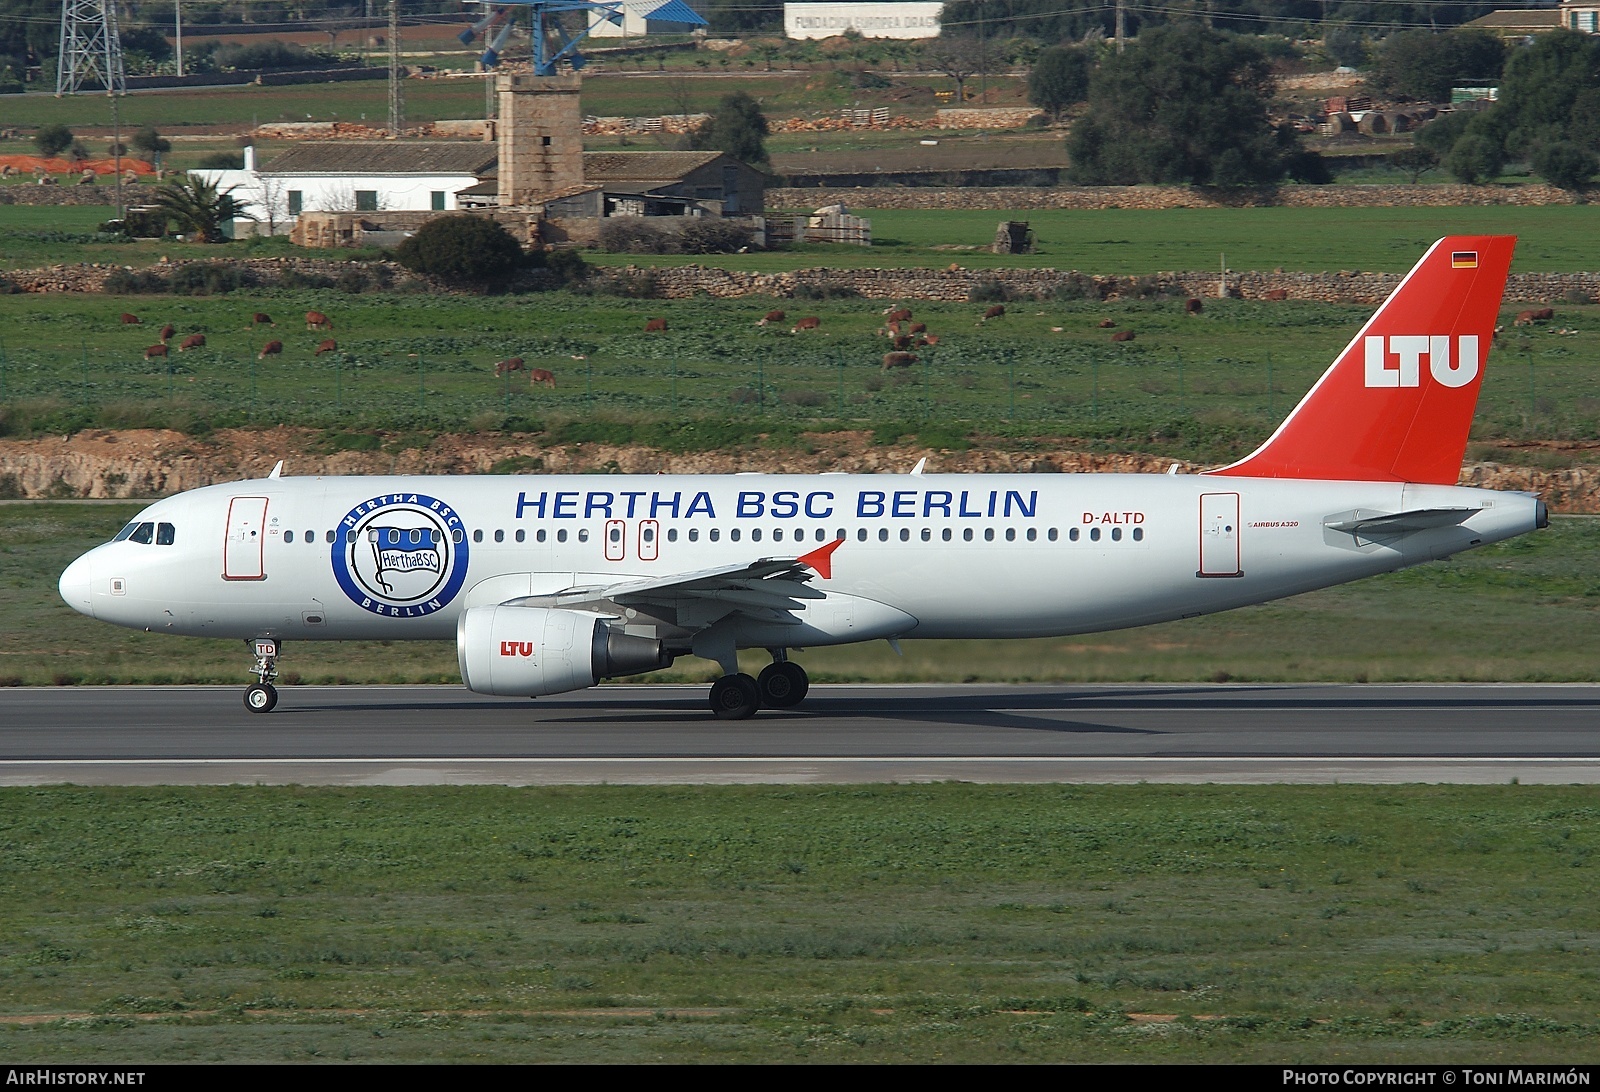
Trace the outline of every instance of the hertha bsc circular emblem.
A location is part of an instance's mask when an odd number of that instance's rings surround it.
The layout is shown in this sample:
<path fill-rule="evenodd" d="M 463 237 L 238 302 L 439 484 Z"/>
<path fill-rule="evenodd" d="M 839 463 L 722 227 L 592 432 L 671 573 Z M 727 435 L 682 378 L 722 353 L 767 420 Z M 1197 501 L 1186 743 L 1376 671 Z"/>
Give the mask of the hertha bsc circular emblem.
<path fill-rule="evenodd" d="M 444 502 L 418 493 L 399 493 L 366 499 L 343 516 L 332 550 L 332 567 L 339 585 L 349 599 L 364 609 L 385 617 L 423 617 L 445 608 L 459 592 L 467 574 L 469 546 L 461 519 Z"/>

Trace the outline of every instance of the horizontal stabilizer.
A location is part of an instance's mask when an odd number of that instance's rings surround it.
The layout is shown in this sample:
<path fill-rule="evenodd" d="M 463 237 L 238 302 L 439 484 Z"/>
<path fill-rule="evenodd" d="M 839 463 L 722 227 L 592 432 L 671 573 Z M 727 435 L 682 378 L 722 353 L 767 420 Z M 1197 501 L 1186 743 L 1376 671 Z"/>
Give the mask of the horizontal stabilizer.
<path fill-rule="evenodd" d="M 1482 509 L 1466 507 L 1447 507 L 1443 508 L 1421 509 L 1389 514 L 1354 514 L 1350 517 L 1327 522 L 1323 525 L 1331 529 L 1365 537 L 1407 534 L 1435 528 L 1458 525 Z"/>

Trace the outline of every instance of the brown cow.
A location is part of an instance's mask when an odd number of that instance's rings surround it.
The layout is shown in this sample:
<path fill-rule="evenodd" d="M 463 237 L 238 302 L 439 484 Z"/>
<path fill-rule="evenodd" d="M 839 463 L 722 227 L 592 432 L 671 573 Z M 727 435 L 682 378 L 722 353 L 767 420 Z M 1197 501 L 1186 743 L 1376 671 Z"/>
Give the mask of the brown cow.
<path fill-rule="evenodd" d="M 336 352 L 338 348 L 337 343 L 334 339 L 326 339 L 321 341 L 314 352 L 314 357 L 319 356 L 326 352 Z"/>
<path fill-rule="evenodd" d="M 160 339 L 163 343 L 168 342 L 176 333 L 175 327 L 171 324 L 167 324 L 161 330 L 159 335 Z"/>
<path fill-rule="evenodd" d="M 938 335 L 929 334 L 917 339 L 918 345 L 933 346 L 937 346 L 940 340 Z"/>
<path fill-rule="evenodd" d="M 495 377 L 500 377 L 519 370 L 525 370 L 525 360 L 519 356 L 498 362 L 495 366 Z"/>
<path fill-rule="evenodd" d="M 644 327 L 644 332 L 664 332 L 668 330 L 668 324 L 666 319 L 662 317 L 649 318 Z"/>
<path fill-rule="evenodd" d="M 306 326 L 308 330 L 324 329 L 330 332 L 334 329 L 330 319 L 322 313 L 317 311 L 308 311 L 305 315 Z"/>
<path fill-rule="evenodd" d="M 785 320 L 786 316 L 785 312 L 781 310 L 775 310 L 767 313 L 757 324 L 758 326 L 765 327 L 766 325 L 780 323 Z"/>
<path fill-rule="evenodd" d="M 1006 313 L 1006 307 L 1002 304 L 997 304 L 990 307 L 985 311 L 981 321 L 987 321 L 994 318 L 1003 317 Z"/>
<path fill-rule="evenodd" d="M 141 324 L 141 319 L 135 315 L 127 313 L 122 313 L 119 317 L 120 323 L 125 325 L 136 324 Z"/>
<path fill-rule="evenodd" d="M 252 315 L 251 328 L 253 329 L 260 325 L 268 325 L 275 328 L 275 324 L 268 314 L 257 312 Z"/>
<path fill-rule="evenodd" d="M 1266 292 L 1264 298 L 1269 301 L 1279 302 L 1288 300 L 1288 291 L 1279 287 L 1278 289 L 1272 289 Z"/>
<path fill-rule="evenodd" d="M 914 340 L 912 336 L 908 334 L 896 337 L 892 339 L 893 349 L 902 351 L 910 348 Z"/>
<path fill-rule="evenodd" d="M 908 333 L 912 335 L 920 335 L 926 333 L 927 327 L 925 323 L 919 322 L 909 326 Z"/>
<path fill-rule="evenodd" d="M 886 370 L 897 367 L 908 367 L 918 362 L 920 358 L 911 352 L 897 351 L 884 354 L 882 361 L 882 368 Z"/>
<path fill-rule="evenodd" d="M 169 348 L 167 344 L 163 343 L 148 346 L 144 353 L 144 359 L 149 360 L 158 357 L 167 357 Z"/>
<path fill-rule="evenodd" d="M 1111 336 L 1111 341 L 1115 343 L 1120 343 L 1131 342 L 1135 336 L 1132 331 L 1124 330 L 1115 332 Z"/>
<path fill-rule="evenodd" d="M 545 369 L 533 369 L 529 371 L 529 386 L 542 385 L 554 389 L 556 385 L 556 380 L 553 372 Z"/>
<path fill-rule="evenodd" d="M 205 347 L 206 343 L 205 335 L 197 333 L 189 335 L 183 339 L 179 346 L 179 351 L 182 352 L 191 349 Z"/>
<path fill-rule="evenodd" d="M 1116 321 L 1108 318 L 1102 320 L 1097 324 L 1098 328 L 1105 329 L 1113 328 L 1117 326 Z"/>
<path fill-rule="evenodd" d="M 801 317 L 792 328 L 791 333 L 794 334 L 802 330 L 814 330 L 820 328 L 820 318 L 815 316 Z"/>
<path fill-rule="evenodd" d="M 258 355 L 258 360 L 263 360 L 270 355 L 281 355 L 284 346 L 280 340 L 273 340 L 266 343 Z"/>
<path fill-rule="evenodd" d="M 1553 308 L 1549 307 L 1532 310 L 1532 316 L 1535 321 L 1548 321 L 1553 319 L 1554 315 Z"/>
<path fill-rule="evenodd" d="M 1203 302 L 1198 298 L 1190 297 L 1185 302 L 1185 313 L 1192 316 L 1201 314 L 1203 310 Z"/>
<path fill-rule="evenodd" d="M 1513 325 L 1518 327 L 1528 325 L 1532 325 L 1534 321 L 1534 312 L 1530 310 L 1525 310 L 1518 313 L 1515 317 Z"/>

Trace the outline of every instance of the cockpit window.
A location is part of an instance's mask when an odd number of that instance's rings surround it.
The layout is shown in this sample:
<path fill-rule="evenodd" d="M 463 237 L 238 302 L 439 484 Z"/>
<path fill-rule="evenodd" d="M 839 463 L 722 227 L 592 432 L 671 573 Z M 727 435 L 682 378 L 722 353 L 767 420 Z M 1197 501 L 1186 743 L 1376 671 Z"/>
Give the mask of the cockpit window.
<path fill-rule="evenodd" d="M 139 525 L 137 522 L 129 524 L 122 528 L 112 541 L 119 542 L 126 540 L 135 532 Z"/>
<path fill-rule="evenodd" d="M 158 523 L 156 534 L 156 544 L 161 545 L 173 545 L 175 540 L 175 528 L 173 524 L 165 522 Z"/>
<path fill-rule="evenodd" d="M 140 522 L 128 537 L 130 541 L 142 544 L 151 544 L 155 526 L 154 522 Z"/>

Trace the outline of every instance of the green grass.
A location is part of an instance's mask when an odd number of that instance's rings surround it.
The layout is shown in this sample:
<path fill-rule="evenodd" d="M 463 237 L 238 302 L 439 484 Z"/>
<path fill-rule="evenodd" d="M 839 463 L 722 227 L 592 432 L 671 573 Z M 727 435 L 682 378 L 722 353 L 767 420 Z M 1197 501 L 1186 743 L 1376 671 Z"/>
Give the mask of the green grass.
<path fill-rule="evenodd" d="M 289 423 L 334 428 L 491 430 L 507 423 L 553 442 L 654 442 L 661 446 L 713 448 L 764 433 L 792 446 L 802 430 L 873 427 L 885 435 L 923 432 L 939 447 L 974 429 L 1023 443 L 1040 436 L 1069 437 L 1081 445 L 1217 461 L 1243 453 L 1260 441 L 1316 380 L 1371 309 L 1301 302 L 1209 301 L 1201 318 L 1184 316 L 1182 301 L 1013 303 L 1004 320 L 978 325 L 981 304 L 913 302 L 917 318 L 944 339 L 913 368 L 883 372 L 882 300 L 781 301 L 791 315 L 818 314 L 823 326 L 811 336 L 755 326 L 773 300 L 640 301 L 557 292 L 525 297 L 399 296 L 271 289 L 215 297 L 0 295 L 0 434 L 61 433 L 88 427 L 171 426 L 198 433 L 226 425 Z M 1596 306 L 1559 306 L 1556 324 L 1511 333 L 1489 367 L 1479 408 L 1478 439 L 1589 437 L 1600 427 L 1600 404 L 1589 360 L 1600 346 Z M 165 322 L 208 338 L 204 349 L 146 362 L 142 353 Z M 492 377 L 493 362 L 515 355 L 557 374 L 555 391 Z M 295 318 L 312 308 L 333 317 L 340 353 L 315 359 L 311 352 L 324 335 L 300 329 Z M 1097 323 L 1107 317 L 1138 333 L 1136 342 L 1114 346 Z M 278 330 L 250 331 L 247 319 L 259 309 L 280 319 Z M 256 354 L 269 338 L 283 341 L 284 354 L 258 363 Z M 666 334 L 642 332 L 653 315 L 670 319 Z M 118 323 L 124 310 L 142 316 L 142 327 Z"/>
<path fill-rule="evenodd" d="M 1407 681 L 1595 681 L 1600 675 L 1593 653 L 1600 635 L 1600 520 L 1558 517 L 1551 528 L 1437 563 L 1256 607 L 1128 631 L 1025 641 L 906 641 L 902 658 L 883 643 L 811 649 L 799 657 L 816 681 Z M 133 504 L 60 504 L 41 502 L 0 506 L 0 685 L 217 682 L 243 684 L 250 660 L 240 641 L 172 637 L 116 628 L 77 614 L 60 601 L 55 585 L 67 561 L 109 537 L 139 509 Z M 459 682 L 453 642 L 392 642 L 288 643 L 282 662 L 285 683 Z M 709 662 L 687 657 L 654 681 L 710 681 L 721 671 Z M 745 668 L 758 670 L 766 657 L 750 652 Z"/>
<path fill-rule="evenodd" d="M 1589 1061 L 1598 1021 L 1595 794 L 1591 787 L 1338 787 L 939 786 L 498 789 L 49 788 L 1 790 L 0 1014 L 76 1014 L 40 1024 L 0 1023 L 0 1042 L 12 1064 L 113 1062 L 681 1061 L 936 1062 L 1196 1061 L 1393 1063 Z"/>

